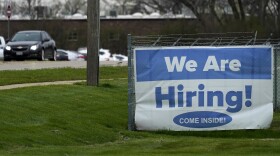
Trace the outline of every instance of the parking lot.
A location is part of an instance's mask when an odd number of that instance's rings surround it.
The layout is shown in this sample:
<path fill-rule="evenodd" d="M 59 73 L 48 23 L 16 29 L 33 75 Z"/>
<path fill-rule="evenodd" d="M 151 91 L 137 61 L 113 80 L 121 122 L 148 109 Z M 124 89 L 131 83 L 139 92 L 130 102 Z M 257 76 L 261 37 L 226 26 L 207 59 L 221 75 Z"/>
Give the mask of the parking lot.
<path fill-rule="evenodd" d="M 37 69 L 56 68 L 68 68 L 66 67 L 75 68 L 86 68 L 86 66 L 87 62 L 85 61 L 44 61 L 16 61 L 6 62 L 0 61 L 0 70 L 30 70 Z M 123 66 L 127 65 L 127 62 L 108 61 L 100 61 L 100 66 Z"/>

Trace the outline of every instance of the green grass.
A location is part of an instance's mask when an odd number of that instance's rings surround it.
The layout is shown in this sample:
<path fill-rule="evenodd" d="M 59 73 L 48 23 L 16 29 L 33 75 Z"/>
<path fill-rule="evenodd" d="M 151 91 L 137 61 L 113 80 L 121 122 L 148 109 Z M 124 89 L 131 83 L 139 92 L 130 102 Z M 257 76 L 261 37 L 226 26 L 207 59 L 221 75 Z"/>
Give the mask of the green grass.
<path fill-rule="evenodd" d="M 55 81 L 76 80 L 85 80 L 86 78 L 86 69 L 66 68 L 61 68 L 57 69 L 50 69 L 32 70 L 10 71 L 0 71 L 0 86 L 12 84 L 30 83 L 39 82 L 51 82 Z M 127 78 L 127 67 L 123 66 L 125 67 L 100 67 L 100 79 L 122 78 Z"/>
<path fill-rule="evenodd" d="M 1 91 L 0 92 L 0 155 L 195 155 L 279 155 L 280 151 L 280 113 L 275 113 L 273 123 L 271 128 L 267 130 L 216 131 L 212 132 L 179 132 L 161 131 L 157 132 L 131 131 L 127 131 L 127 80 L 116 79 L 111 81 L 105 80 L 101 81 L 100 87 L 89 87 L 82 84 L 76 85 L 64 85 L 23 88 Z"/>

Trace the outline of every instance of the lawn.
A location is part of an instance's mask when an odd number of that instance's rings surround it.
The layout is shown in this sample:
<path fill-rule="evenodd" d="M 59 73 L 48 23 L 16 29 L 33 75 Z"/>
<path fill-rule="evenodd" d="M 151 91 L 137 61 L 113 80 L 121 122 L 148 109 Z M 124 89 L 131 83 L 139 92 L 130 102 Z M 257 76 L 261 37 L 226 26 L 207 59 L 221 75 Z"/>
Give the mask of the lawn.
<path fill-rule="evenodd" d="M 156 132 L 132 131 L 127 131 L 127 80 L 119 78 L 125 78 L 127 71 L 124 67 L 113 68 L 111 67 L 102 68 L 101 69 L 101 79 L 99 87 L 89 87 L 82 83 L 71 85 L 60 85 L 20 88 L 0 91 L 0 155 L 112 155 L 217 155 L 280 155 L 280 113 L 274 113 L 274 118 L 271 128 L 266 130 L 250 130 L 228 131 L 200 132 L 180 132 L 160 131 Z M 20 74 L 17 76 L 25 80 L 22 82 L 34 82 L 28 79 L 28 75 L 40 79 L 40 82 L 45 80 L 39 75 L 44 75 L 48 77 L 47 73 L 58 76 L 52 80 L 59 80 L 68 72 L 69 76 L 65 76 L 65 81 L 78 75 L 77 79 L 85 79 L 85 70 L 81 69 L 72 69 L 68 68 L 64 71 L 59 69 L 27 71 L 9 71 L 7 75 L 0 72 L 2 85 L 5 84 L 4 78 L 10 76 Z M 11 83 L 21 83 L 16 78 Z"/>
<path fill-rule="evenodd" d="M 55 81 L 76 80 L 85 80 L 86 78 L 86 69 L 64 68 L 60 68 L 56 69 L 50 69 L 30 70 L 8 71 L 0 71 L 0 86 L 12 84 L 30 83 L 37 82 L 51 82 Z M 123 66 L 125 67 L 100 67 L 100 79 L 122 78 L 127 78 L 127 67 Z"/>
<path fill-rule="evenodd" d="M 280 153 L 280 113 L 275 113 L 273 123 L 271 128 L 267 130 L 218 131 L 214 132 L 170 132 L 166 131 L 154 132 L 140 132 L 127 130 L 127 80 L 117 79 L 113 80 L 101 80 L 100 87 L 89 87 L 82 84 L 34 87 L 0 91 L 0 151 L 0 155 L 98 155 L 176 155 L 191 155 L 195 154 L 204 155 L 238 155 L 242 154 L 251 155 L 276 155 Z"/>

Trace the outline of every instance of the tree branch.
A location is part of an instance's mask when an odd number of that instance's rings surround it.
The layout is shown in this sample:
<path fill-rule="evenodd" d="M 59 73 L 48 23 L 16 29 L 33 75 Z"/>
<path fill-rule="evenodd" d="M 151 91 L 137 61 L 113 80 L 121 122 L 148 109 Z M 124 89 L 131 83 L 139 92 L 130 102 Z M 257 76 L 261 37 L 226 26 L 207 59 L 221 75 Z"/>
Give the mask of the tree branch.
<path fill-rule="evenodd" d="M 228 2 L 232 9 L 234 16 L 234 17 L 236 20 L 240 20 L 240 18 L 239 13 L 234 0 L 228 0 Z"/>

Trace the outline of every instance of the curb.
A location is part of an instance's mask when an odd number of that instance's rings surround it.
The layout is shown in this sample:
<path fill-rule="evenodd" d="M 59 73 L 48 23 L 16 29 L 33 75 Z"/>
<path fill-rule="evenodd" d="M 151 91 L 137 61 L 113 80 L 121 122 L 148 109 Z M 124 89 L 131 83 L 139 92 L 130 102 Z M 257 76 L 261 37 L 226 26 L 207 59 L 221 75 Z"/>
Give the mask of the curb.
<path fill-rule="evenodd" d="M 87 80 L 74 80 L 70 81 L 62 81 L 46 82 L 30 83 L 16 84 L 1 86 L 0 87 L 0 91 L 2 90 L 6 90 L 20 88 L 28 87 L 39 86 L 56 85 L 69 85 L 80 82 L 84 82 Z M 116 79 L 114 79 L 99 79 L 101 80 L 112 81 Z M 126 78 L 117 78 L 120 79 L 128 79 Z"/>
<path fill-rule="evenodd" d="M 73 84 L 79 82 L 83 82 L 86 80 L 75 80 L 71 81 L 62 81 L 48 82 L 44 82 L 32 83 L 20 84 L 16 84 L 10 85 L 0 86 L 0 90 L 6 90 L 18 88 L 28 87 L 39 86 L 55 85 L 62 85 Z"/>

